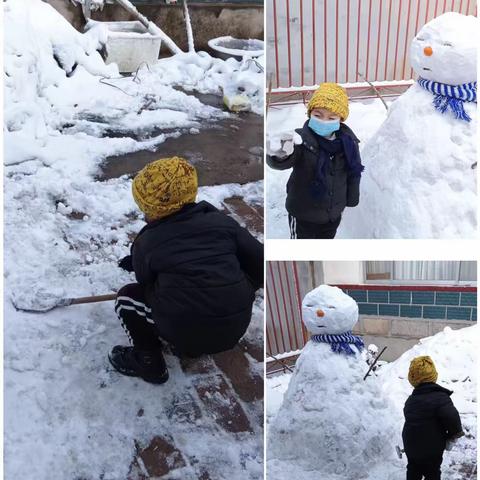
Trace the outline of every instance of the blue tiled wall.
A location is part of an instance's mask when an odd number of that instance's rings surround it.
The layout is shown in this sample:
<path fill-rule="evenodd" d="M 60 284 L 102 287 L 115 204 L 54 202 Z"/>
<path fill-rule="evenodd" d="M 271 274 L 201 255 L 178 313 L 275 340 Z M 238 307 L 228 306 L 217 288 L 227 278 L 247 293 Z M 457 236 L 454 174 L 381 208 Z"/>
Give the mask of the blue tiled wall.
<path fill-rule="evenodd" d="M 477 294 L 473 292 L 422 290 L 373 290 L 361 289 L 357 288 L 347 289 L 344 291 L 357 301 L 360 314 L 367 315 L 398 316 L 402 317 L 449 320 L 462 320 L 477 321 Z"/>

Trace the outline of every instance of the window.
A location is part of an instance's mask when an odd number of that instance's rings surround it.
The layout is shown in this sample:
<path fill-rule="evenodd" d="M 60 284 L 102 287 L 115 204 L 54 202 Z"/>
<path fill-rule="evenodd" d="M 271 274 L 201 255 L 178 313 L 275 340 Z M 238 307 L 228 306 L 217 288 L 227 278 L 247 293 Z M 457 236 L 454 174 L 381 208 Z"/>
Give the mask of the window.
<path fill-rule="evenodd" d="M 446 284 L 476 284 L 477 276 L 477 265 L 475 261 L 367 261 L 365 266 L 366 278 L 366 283 L 423 283 Z"/>

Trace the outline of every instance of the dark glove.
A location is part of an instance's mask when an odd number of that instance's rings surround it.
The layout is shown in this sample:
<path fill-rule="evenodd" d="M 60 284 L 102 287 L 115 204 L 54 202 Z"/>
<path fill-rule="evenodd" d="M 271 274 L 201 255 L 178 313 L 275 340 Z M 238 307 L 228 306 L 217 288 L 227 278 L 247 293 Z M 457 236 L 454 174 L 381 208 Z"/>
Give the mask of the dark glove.
<path fill-rule="evenodd" d="M 118 262 L 118 266 L 123 269 L 129 272 L 133 272 L 134 271 L 132 263 L 132 257 L 133 256 L 129 255 L 125 257 Z"/>

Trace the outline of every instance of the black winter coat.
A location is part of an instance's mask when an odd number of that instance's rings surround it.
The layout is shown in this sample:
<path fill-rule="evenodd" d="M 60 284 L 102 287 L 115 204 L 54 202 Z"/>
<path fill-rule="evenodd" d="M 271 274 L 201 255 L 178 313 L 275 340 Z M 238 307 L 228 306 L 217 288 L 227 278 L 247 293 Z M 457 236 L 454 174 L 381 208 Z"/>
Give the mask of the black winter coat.
<path fill-rule="evenodd" d="M 326 187 L 327 193 L 322 199 L 316 199 L 312 194 L 311 187 L 315 178 L 319 146 L 316 135 L 308 126 L 307 121 L 302 128 L 295 131 L 302 137 L 303 143 L 294 147 L 294 151 L 290 156 L 283 158 L 272 156 L 267 156 L 267 164 L 272 168 L 278 170 L 294 168 L 287 184 L 286 210 L 293 216 L 299 220 L 320 224 L 337 221 L 346 207 L 353 207 L 359 204 L 359 192 L 360 178 L 349 177 L 343 152 L 332 156 L 330 168 L 326 176 Z M 354 139 L 358 148 L 359 141 L 350 128 L 342 123 L 340 130 L 349 135 Z"/>
<path fill-rule="evenodd" d="M 145 287 L 147 301 L 151 308 L 160 336 L 174 345 L 181 352 L 192 356 L 223 351 L 234 347 L 245 332 L 249 324 L 256 290 L 263 285 L 263 245 L 235 221 L 205 201 L 195 204 L 188 204 L 174 214 L 146 225 L 139 233 L 132 246 L 132 262 L 137 281 Z"/>
<path fill-rule="evenodd" d="M 405 452 L 408 458 L 419 459 L 441 457 L 446 445 L 446 441 L 459 435 L 462 431 L 460 416 L 450 397 L 453 392 L 433 383 L 424 383 L 415 388 L 405 404 L 404 409 L 405 422 L 402 434 Z"/>

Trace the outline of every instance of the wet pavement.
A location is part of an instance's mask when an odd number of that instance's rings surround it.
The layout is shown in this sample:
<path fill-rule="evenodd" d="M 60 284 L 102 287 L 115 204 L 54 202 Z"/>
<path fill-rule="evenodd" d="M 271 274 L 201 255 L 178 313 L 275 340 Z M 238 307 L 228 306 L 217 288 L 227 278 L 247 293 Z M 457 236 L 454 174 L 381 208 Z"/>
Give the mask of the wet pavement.
<path fill-rule="evenodd" d="M 232 114 L 228 118 L 217 121 L 208 121 L 198 130 L 184 129 L 179 136 L 169 138 L 154 150 L 147 150 L 134 152 L 118 156 L 107 157 L 101 166 L 101 171 L 97 177 L 100 181 L 125 175 L 133 175 L 150 162 L 164 157 L 181 156 L 188 160 L 197 167 L 200 186 L 208 186 L 229 183 L 238 183 L 242 184 L 263 179 L 263 117 L 250 112 L 242 112 L 237 114 Z M 205 104 L 223 109 L 222 96 L 215 95 L 195 94 L 197 98 Z M 163 132 L 150 132 L 151 137 Z"/>

